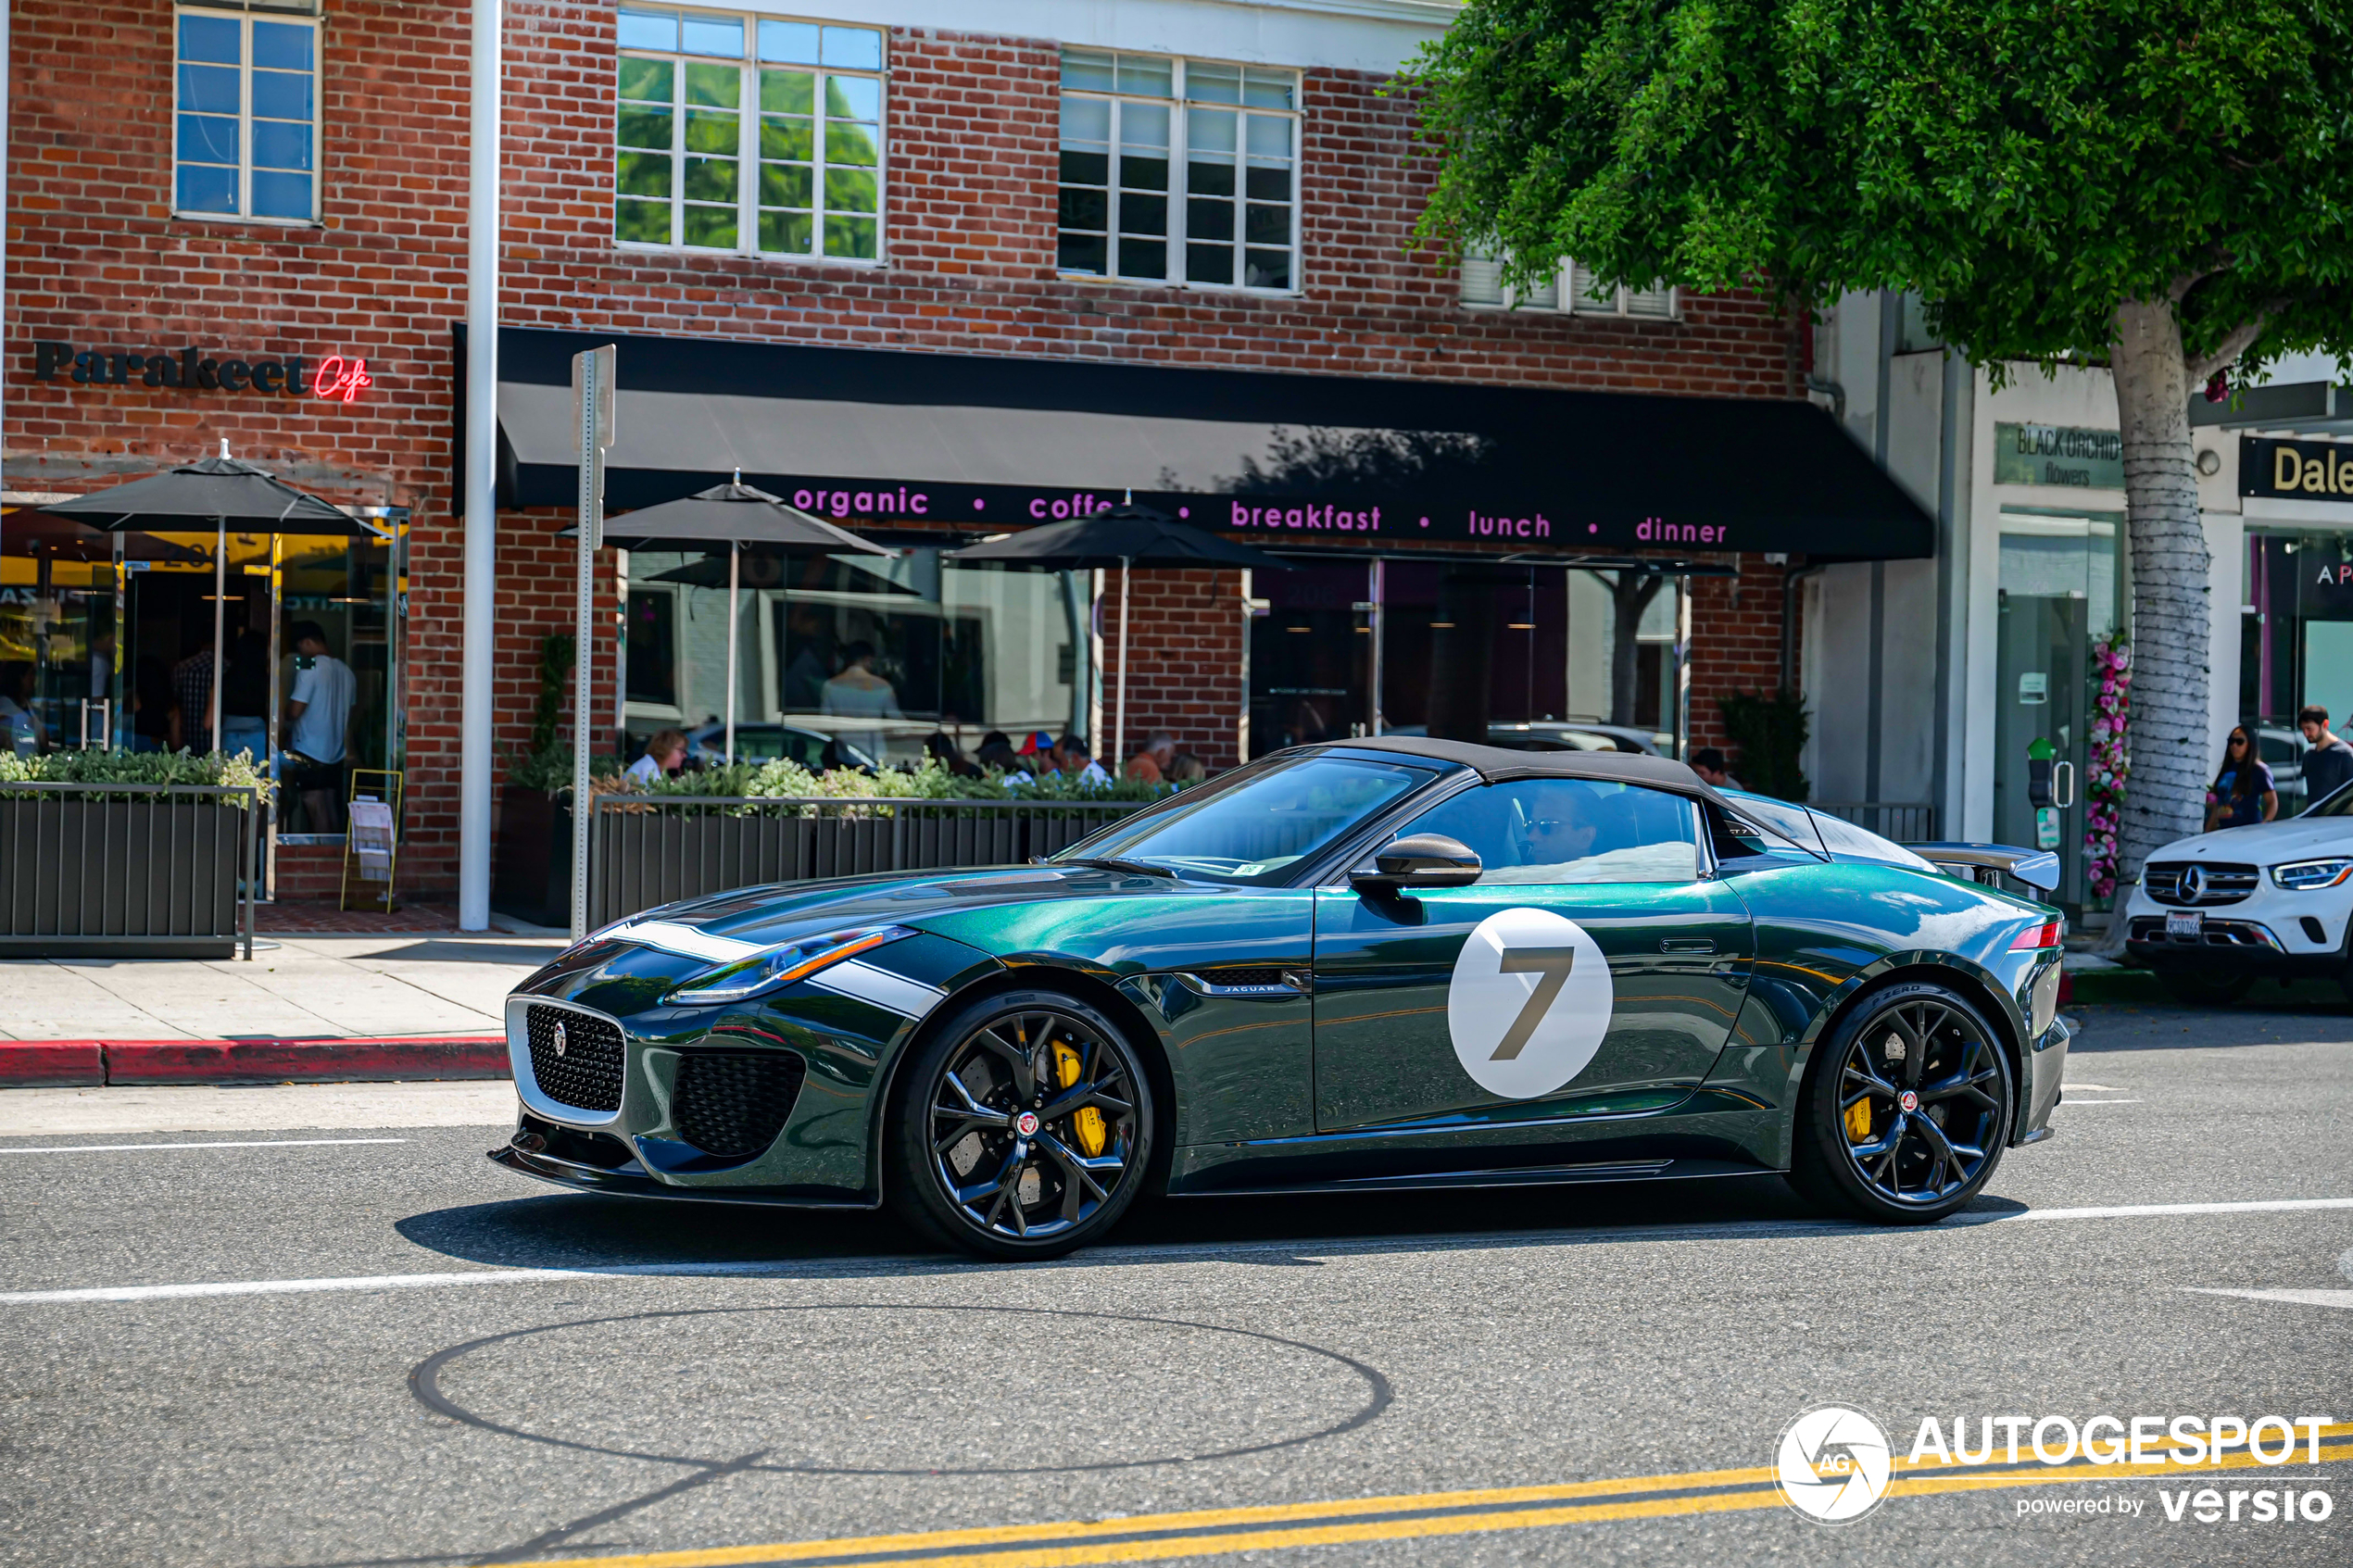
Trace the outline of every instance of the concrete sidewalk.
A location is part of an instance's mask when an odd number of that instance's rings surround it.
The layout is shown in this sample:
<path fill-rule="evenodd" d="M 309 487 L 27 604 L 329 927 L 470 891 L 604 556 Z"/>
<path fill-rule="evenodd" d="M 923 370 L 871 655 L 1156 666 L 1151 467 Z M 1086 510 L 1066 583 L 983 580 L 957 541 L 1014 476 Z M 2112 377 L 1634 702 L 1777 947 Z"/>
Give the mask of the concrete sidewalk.
<path fill-rule="evenodd" d="M 497 1035 L 503 1032 L 503 1001 L 508 990 L 564 948 L 563 935 L 287 935 L 258 940 L 254 960 L 59 959 L 0 961 L 0 1040 L 209 1040 Z"/>

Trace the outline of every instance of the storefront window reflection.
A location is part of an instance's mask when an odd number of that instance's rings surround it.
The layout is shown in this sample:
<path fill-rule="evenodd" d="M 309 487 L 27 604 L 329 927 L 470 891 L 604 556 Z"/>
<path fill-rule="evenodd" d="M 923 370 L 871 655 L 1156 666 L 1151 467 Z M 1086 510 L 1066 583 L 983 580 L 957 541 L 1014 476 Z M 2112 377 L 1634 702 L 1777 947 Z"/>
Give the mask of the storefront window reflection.
<path fill-rule="evenodd" d="M 739 756 L 757 759 L 783 755 L 813 766 L 827 759 L 824 742 L 836 739 L 884 763 L 917 759 L 926 735 L 943 728 L 969 753 L 988 730 L 1059 732 L 1084 725 L 1087 664 L 1086 575 L 958 567 L 933 547 L 915 547 L 892 558 L 839 557 L 788 562 L 747 556 L 742 567 L 736 699 Z M 673 724 L 694 735 L 724 722 L 726 706 L 727 563 L 724 555 L 640 551 L 630 555 L 626 721 L 635 742 Z"/>
<path fill-rule="evenodd" d="M 2261 757 L 2273 769 L 2284 816 L 2301 809 L 2306 797 L 2296 759 L 2304 746 L 2295 726 L 2296 710 L 2309 704 L 2326 707 L 2339 734 L 2353 709 L 2353 544 L 2344 533 L 2250 533 L 2246 542 L 2246 601 L 2241 613 L 2241 711 L 2258 725 Z"/>

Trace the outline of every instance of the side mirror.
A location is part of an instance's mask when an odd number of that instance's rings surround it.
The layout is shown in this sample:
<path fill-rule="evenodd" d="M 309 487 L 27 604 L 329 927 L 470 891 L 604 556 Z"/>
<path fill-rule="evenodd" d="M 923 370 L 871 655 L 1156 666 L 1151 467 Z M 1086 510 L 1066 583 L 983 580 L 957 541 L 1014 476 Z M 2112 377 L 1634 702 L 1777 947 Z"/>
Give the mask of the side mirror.
<path fill-rule="evenodd" d="M 1374 856 L 1374 870 L 1351 872 L 1351 885 L 1361 894 L 1390 895 L 1403 889 L 1465 886 L 1478 882 L 1483 867 L 1477 854 L 1458 841 L 1434 833 L 1402 837 L 1381 847 Z"/>

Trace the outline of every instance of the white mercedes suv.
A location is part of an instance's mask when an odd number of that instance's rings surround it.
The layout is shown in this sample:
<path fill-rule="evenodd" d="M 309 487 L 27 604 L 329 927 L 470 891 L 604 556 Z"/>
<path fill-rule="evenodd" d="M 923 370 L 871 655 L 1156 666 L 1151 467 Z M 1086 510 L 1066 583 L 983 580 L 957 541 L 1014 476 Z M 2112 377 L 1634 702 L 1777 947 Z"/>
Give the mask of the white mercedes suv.
<path fill-rule="evenodd" d="M 2237 999 L 2260 977 L 2334 979 L 2353 997 L 2353 966 L 2348 965 L 2348 928 L 2353 926 L 2353 784 L 2335 791 L 2295 818 L 2208 833 L 2175 842 L 2150 856 L 2127 902 L 2128 952 L 2151 969 L 2171 995 L 2186 1002 L 2211 1004 Z"/>

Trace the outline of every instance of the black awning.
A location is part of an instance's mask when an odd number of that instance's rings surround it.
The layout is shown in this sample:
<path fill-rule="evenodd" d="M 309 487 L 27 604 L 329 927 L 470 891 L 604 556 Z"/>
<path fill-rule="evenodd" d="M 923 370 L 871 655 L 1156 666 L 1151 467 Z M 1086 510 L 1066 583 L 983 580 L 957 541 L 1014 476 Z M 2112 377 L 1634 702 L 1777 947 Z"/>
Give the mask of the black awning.
<path fill-rule="evenodd" d="M 1449 382 L 1184 369 L 1139 364 L 587 334 L 508 328 L 499 336 L 502 500 L 513 506 L 571 506 L 577 497 L 570 357 L 604 343 L 619 342 L 616 445 L 608 456 L 607 506 L 615 511 L 676 498 L 741 470 L 744 480 L 828 520 L 878 526 L 922 521 L 991 533 L 1083 514 L 1125 496 L 1278 549 L 1330 545 L 1360 551 L 1399 542 L 1482 546 L 1547 555 L 1661 546 L 1863 558 L 1922 558 L 1933 553 L 1934 521 L 1818 409 L 1805 402 L 1503 387 Z"/>

